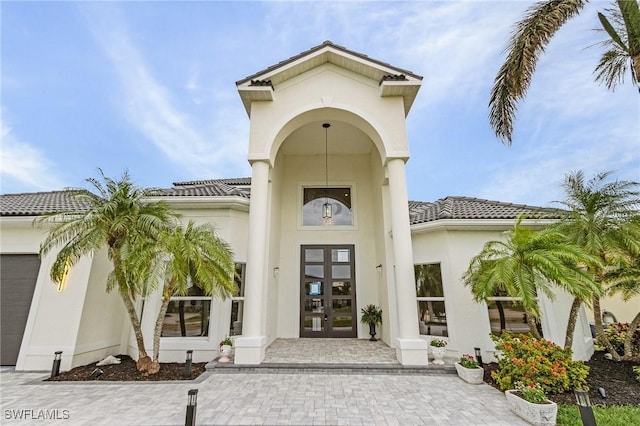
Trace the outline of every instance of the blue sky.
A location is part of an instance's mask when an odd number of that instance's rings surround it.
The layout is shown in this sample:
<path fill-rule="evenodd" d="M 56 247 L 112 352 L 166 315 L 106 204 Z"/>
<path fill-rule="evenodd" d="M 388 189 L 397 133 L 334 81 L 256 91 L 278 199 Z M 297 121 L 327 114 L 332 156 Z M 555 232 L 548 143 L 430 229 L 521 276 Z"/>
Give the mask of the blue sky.
<path fill-rule="evenodd" d="M 613 169 L 619 179 L 640 180 L 640 106 L 638 92 L 626 75 L 625 84 L 612 93 L 593 81 L 593 73 L 601 49 L 591 46 L 604 38 L 595 13 L 610 5 L 606 2 L 592 2 L 557 34 L 540 62 L 528 95 L 519 108 L 512 148 L 504 147 L 488 127 L 488 98 L 512 25 L 532 2 L 519 1 L 309 2 L 185 2 L 30 2 L 2 1 L 1 7 L 1 193 L 42 191 L 82 186 L 84 178 L 97 176 L 97 166 L 114 178 L 128 170 L 138 185 L 167 187 L 180 180 L 251 176 L 246 157 L 249 123 L 234 82 L 327 40 L 424 76 L 423 84 L 407 120 L 411 154 L 407 169 L 409 198 L 429 202 L 452 194 L 545 206 L 563 197 L 560 184 L 568 171 L 582 169 L 588 176 Z"/>

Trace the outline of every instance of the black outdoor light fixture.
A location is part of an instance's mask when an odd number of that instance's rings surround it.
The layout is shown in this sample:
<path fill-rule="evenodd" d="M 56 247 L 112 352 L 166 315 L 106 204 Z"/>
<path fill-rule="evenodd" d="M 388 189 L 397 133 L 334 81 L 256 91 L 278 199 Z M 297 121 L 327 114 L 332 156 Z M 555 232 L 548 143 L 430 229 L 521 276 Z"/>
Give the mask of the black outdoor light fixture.
<path fill-rule="evenodd" d="M 192 366 L 193 350 L 187 350 L 186 353 L 186 357 L 185 366 L 183 374 L 184 377 L 190 377 L 192 373 Z"/>
<path fill-rule="evenodd" d="M 63 351 L 56 351 L 54 354 L 54 358 L 53 362 L 52 367 L 50 378 L 53 378 L 59 376 L 61 361 L 61 355 Z"/>
<path fill-rule="evenodd" d="M 186 409 L 186 413 L 185 426 L 195 426 L 196 414 L 197 399 L 198 389 L 192 389 L 188 391 L 188 401 Z"/>
<path fill-rule="evenodd" d="M 95 368 L 90 375 L 91 377 L 95 377 L 95 380 L 99 380 L 102 376 L 104 373 L 104 371 L 98 368 Z"/>
<path fill-rule="evenodd" d="M 589 396 L 587 391 L 579 390 L 574 390 L 581 417 L 582 422 L 584 426 L 596 426 L 596 423 L 592 407 L 590 401 Z"/>
<path fill-rule="evenodd" d="M 474 347 L 475 357 L 478 363 L 481 367 L 483 366 L 483 362 L 481 353 L 481 349 L 478 347 Z"/>
<path fill-rule="evenodd" d="M 322 207 L 322 215 L 324 224 L 330 224 L 332 219 L 332 206 L 328 199 L 328 143 L 328 129 L 331 125 L 328 123 L 323 123 L 322 126 L 325 130 L 325 202 Z"/>

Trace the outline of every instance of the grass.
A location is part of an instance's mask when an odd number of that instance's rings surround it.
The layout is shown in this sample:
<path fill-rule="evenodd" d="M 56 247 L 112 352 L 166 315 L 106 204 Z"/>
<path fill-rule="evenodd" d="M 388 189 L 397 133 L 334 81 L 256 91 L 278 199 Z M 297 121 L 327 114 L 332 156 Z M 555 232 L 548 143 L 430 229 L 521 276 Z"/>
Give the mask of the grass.
<path fill-rule="evenodd" d="M 626 426 L 636 424 L 640 418 L 640 404 L 636 406 L 593 406 L 593 411 L 597 425 L 618 426 Z M 558 404 L 557 425 L 566 426 L 582 426 L 581 416 L 578 407 L 573 405 Z"/>

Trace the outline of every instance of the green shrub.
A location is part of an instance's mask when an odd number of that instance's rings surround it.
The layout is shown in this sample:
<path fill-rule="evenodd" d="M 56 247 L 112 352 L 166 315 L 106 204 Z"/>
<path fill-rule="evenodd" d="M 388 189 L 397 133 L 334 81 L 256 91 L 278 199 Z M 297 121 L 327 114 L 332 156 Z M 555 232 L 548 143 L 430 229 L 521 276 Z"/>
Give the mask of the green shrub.
<path fill-rule="evenodd" d="M 619 355 L 624 355 L 624 343 L 628 333 L 630 324 L 628 323 L 612 323 L 605 327 L 604 331 L 610 342 L 616 350 Z M 640 353 L 640 327 L 635 330 L 631 342 L 631 348 L 633 356 Z M 598 348 L 604 349 L 601 338 L 597 338 L 596 341 Z"/>
<path fill-rule="evenodd" d="M 636 367 L 632 367 L 633 371 L 636 375 L 636 380 L 640 382 L 640 366 L 634 366 Z"/>
<path fill-rule="evenodd" d="M 502 352 L 499 358 L 497 371 L 492 372 L 492 377 L 497 383 L 501 390 L 513 389 L 516 382 L 521 382 L 526 386 L 539 384 L 546 394 L 559 394 L 571 389 L 588 389 L 586 379 L 589 369 L 582 361 L 573 361 L 571 349 L 564 349 L 549 341 L 542 339 L 538 339 L 526 334 L 515 334 L 504 332 L 499 336 L 491 336 L 496 343 L 496 349 Z"/>

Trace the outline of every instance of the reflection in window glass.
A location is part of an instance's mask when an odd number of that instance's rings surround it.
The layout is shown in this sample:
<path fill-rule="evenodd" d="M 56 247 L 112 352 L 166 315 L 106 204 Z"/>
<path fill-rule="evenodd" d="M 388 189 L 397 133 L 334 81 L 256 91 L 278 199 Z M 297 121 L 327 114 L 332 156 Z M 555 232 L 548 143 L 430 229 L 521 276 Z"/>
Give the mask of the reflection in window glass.
<path fill-rule="evenodd" d="M 351 188 L 303 188 L 303 195 L 302 220 L 302 226 L 320 226 L 324 225 L 339 226 L 353 226 L 351 195 Z M 328 202 L 331 206 L 332 215 L 328 223 L 323 217 L 323 205 Z"/>
<path fill-rule="evenodd" d="M 324 278 L 324 266 L 322 265 L 305 265 L 305 277 L 308 279 L 320 278 Z"/>
<path fill-rule="evenodd" d="M 500 335 L 503 330 L 519 333 L 528 333 L 530 330 L 524 309 L 517 299 L 509 300 L 502 300 L 506 298 L 500 298 L 501 300 L 489 300 L 487 303 L 490 325 L 492 334 Z"/>
<path fill-rule="evenodd" d="M 345 265 L 335 264 L 331 266 L 332 272 L 332 277 L 336 279 L 347 279 L 351 278 L 351 266 L 349 265 Z"/>
<path fill-rule="evenodd" d="M 349 296 L 351 295 L 351 282 L 349 281 L 334 281 L 332 284 L 332 295 L 335 296 L 340 296 L 344 295 Z"/>
<path fill-rule="evenodd" d="M 195 300 L 191 299 L 177 300 L 172 299 L 169 303 L 168 308 L 163 320 L 162 337 L 185 337 L 208 336 L 209 323 L 211 300 Z"/>
<path fill-rule="evenodd" d="M 243 263 L 236 263 L 234 278 L 234 282 L 237 290 L 237 296 L 232 297 L 231 313 L 229 335 L 233 336 L 242 334 L 242 323 L 244 303 L 244 297 L 245 277 L 246 265 Z"/>
<path fill-rule="evenodd" d="M 324 260 L 324 250 L 322 249 L 305 249 L 305 262 L 323 262 Z"/>
<path fill-rule="evenodd" d="M 414 269 L 416 278 L 416 289 L 419 319 L 419 326 L 420 334 L 425 335 L 448 336 L 447 321 L 444 295 L 441 271 L 441 267 L 439 263 L 427 264 L 415 265 Z"/>

